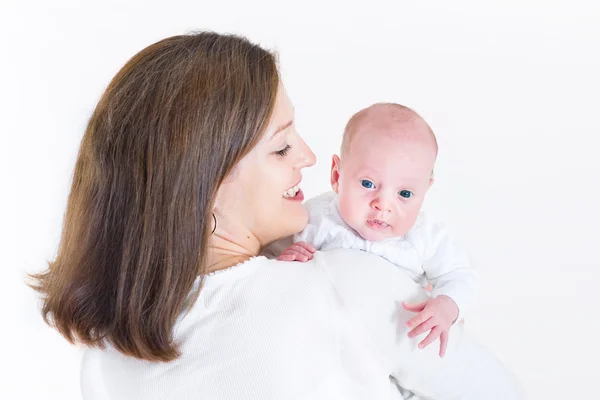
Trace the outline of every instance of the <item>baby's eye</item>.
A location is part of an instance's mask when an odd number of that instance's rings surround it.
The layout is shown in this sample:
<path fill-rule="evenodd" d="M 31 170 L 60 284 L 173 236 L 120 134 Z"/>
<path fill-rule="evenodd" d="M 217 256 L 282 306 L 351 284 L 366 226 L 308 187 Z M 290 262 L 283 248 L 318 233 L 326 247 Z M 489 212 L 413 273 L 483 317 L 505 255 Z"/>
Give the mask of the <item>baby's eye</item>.
<path fill-rule="evenodd" d="M 374 187 L 374 183 L 371 181 L 366 179 L 362 179 L 364 180 L 361 180 L 361 185 L 366 188 L 368 189 L 372 189 Z"/>
<path fill-rule="evenodd" d="M 400 196 L 407 199 L 411 197 L 414 194 L 408 190 L 401 190 L 399 193 Z"/>

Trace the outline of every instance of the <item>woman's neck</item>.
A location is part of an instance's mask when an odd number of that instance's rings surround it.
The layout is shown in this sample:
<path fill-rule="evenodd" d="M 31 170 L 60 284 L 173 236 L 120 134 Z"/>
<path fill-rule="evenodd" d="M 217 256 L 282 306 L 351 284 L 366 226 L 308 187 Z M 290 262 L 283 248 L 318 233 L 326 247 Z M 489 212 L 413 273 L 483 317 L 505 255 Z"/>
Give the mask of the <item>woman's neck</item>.
<path fill-rule="evenodd" d="M 207 266 L 206 273 L 222 270 L 242 263 L 259 254 L 260 250 L 260 245 L 258 241 L 250 235 L 243 235 L 245 239 L 241 240 L 225 232 L 221 232 L 218 230 L 210 237 L 209 242 Z"/>
<path fill-rule="evenodd" d="M 206 273 L 209 273 L 218 271 L 223 270 L 242 263 L 250 259 L 253 256 L 239 255 L 233 255 L 229 256 L 218 257 L 211 262 L 209 262 L 206 269 Z"/>

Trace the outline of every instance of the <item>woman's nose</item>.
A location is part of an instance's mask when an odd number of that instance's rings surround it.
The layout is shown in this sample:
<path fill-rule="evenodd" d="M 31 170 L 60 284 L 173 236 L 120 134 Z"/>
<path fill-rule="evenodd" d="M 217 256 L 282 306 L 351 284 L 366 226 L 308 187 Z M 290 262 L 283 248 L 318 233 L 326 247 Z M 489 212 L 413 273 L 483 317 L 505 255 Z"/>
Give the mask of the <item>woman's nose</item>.
<path fill-rule="evenodd" d="M 302 139 L 301 143 L 301 147 L 300 162 L 301 163 L 300 168 L 302 168 L 312 166 L 316 163 L 316 157 L 315 155 L 305 142 Z"/>

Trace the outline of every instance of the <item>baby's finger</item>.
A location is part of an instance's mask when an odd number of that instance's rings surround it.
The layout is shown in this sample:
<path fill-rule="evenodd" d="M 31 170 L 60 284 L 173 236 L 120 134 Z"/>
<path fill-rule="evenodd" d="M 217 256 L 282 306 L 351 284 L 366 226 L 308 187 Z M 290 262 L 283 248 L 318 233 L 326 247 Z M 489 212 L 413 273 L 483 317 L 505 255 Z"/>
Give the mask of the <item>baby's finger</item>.
<path fill-rule="evenodd" d="M 295 255 L 291 254 L 283 253 L 277 258 L 277 260 L 282 261 L 294 261 L 295 259 Z"/>
<path fill-rule="evenodd" d="M 428 336 L 420 343 L 418 347 L 421 349 L 425 348 L 427 346 L 437 339 L 440 335 L 442 330 L 438 327 L 434 327 L 436 328 L 432 329 Z"/>
<path fill-rule="evenodd" d="M 439 355 L 440 357 L 444 357 L 447 347 L 448 341 L 449 331 L 443 331 L 440 336 L 440 350 Z"/>
<path fill-rule="evenodd" d="M 430 319 L 423 323 L 419 325 L 415 328 L 408 332 L 408 338 L 412 338 L 430 330 L 436 326 L 435 320 L 431 317 Z"/>
<path fill-rule="evenodd" d="M 317 250 L 310 244 L 306 242 L 297 242 L 296 244 L 302 247 L 308 251 L 308 252 L 313 253 Z"/>
<path fill-rule="evenodd" d="M 422 311 L 416 316 L 411 319 L 406 323 L 409 328 L 413 328 L 423 323 L 432 317 L 431 313 L 429 311 L 425 310 L 423 311 Z"/>
<path fill-rule="evenodd" d="M 298 244 L 294 244 L 288 248 L 288 251 L 293 251 L 306 257 L 308 258 L 306 259 L 311 259 L 313 256 L 313 254 Z"/>
<path fill-rule="evenodd" d="M 424 309 L 428 302 L 429 301 L 425 301 L 423 302 L 414 304 L 405 302 L 402 302 L 402 304 L 403 308 L 409 311 L 416 312 L 420 312 Z"/>
<path fill-rule="evenodd" d="M 279 260 L 284 261 L 299 261 L 304 262 L 308 261 L 308 257 L 293 250 L 287 249 L 280 256 Z"/>

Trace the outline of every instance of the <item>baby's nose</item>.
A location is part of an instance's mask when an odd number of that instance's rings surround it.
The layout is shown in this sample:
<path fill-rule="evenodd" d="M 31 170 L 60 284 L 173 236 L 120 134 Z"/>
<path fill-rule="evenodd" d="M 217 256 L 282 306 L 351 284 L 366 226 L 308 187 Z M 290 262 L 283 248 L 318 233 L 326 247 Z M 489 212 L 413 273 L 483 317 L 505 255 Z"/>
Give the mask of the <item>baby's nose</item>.
<path fill-rule="evenodd" d="M 387 212 L 391 211 L 390 208 L 390 203 L 384 199 L 383 200 L 380 196 L 372 201 L 371 206 L 374 209 L 380 211 Z"/>

